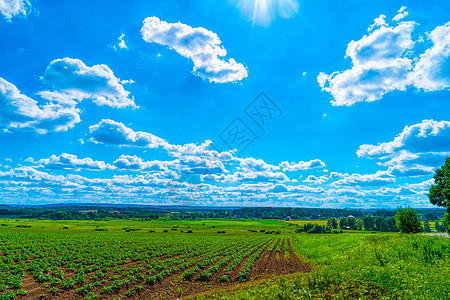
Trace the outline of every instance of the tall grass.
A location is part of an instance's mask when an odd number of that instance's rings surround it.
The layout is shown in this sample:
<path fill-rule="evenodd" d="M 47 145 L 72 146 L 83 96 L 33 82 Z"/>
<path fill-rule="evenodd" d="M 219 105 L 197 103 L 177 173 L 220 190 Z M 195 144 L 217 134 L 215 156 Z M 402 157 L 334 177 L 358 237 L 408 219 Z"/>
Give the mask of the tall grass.
<path fill-rule="evenodd" d="M 397 233 L 375 234 L 360 234 L 355 233 L 339 235 L 318 235 L 314 236 L 303 234 L 292 236 L 293 249 L 315 267 L 312 272 L 305 274 L 297 274 L 285 277 L 277 277 L 261 282 L 254 282 L 222 293 L 218 292 L 197 296 L 198 299 L 214 298 L 221 299 L 450 299 L 450 240 L 444 237 L 411 235 L 404 235 Z"/>

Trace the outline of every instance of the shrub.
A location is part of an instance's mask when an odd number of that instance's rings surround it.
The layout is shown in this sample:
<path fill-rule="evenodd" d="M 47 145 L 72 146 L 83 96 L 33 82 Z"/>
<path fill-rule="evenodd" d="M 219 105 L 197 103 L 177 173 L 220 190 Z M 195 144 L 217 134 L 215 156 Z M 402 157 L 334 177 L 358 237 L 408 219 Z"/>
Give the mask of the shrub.
<path fill-rule="evenodd" d="M 323 233 L 323 227 L 318 225 L 315 226 L 306 233 L 309 234 L 319 234 Z"/>
<path fill-rule="evenodd" d="M 395 217 L 396 221 L 396 225 L 402 233 L 418 233 L 422 231 L 422 227 L 418 215 L 414 209 L 409 207 L 405 208 L 399 207 L 396 213 Z"/>

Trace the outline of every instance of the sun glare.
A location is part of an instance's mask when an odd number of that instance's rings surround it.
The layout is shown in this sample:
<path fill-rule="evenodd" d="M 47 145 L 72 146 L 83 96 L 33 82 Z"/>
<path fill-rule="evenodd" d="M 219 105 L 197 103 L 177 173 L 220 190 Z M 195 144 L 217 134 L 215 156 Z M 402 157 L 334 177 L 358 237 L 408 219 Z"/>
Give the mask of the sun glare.
<path fill-rule="evenodd" d="M 243 17 L 252 22 L 252 26 L 262 26 L 266 27 L 270 25 L 277 17 L 285 18 L 285 19 L 294 17 L 298 12 L 299 8 L 299 4 L 298 0 L 237 0 L 237 6 L 240 10 Z"/>

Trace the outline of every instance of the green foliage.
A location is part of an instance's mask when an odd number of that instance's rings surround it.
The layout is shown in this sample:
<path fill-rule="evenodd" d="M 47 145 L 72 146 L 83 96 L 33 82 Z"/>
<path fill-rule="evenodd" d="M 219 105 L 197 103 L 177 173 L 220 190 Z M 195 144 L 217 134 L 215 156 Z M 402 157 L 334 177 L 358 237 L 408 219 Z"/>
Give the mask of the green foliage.
<path fill-rule="evenodd" d="M 450 233 L 450 212 L 447 211 L 445 214 L 445 217 L 443 219 L 443 225 L 447 232 Z"/>
<path fill-rule="evenodd" d="M 82 299 L 86 300 L 90 300 L 98 298 L 98 297 L 94 292 L 90 292 Z"/>
<path fill-rule="evenodd" d="M 396 221 L 396 225 L 402 233 L 418 233 L 422 231 L 422 229 L 418 214 L 416 212 L 413 208 L 407 207 L 408 208 L 399 207 L 397 210 L 395 217 Z"/>
<path fill-rule="evenodd" d="M 43 296 L 51 298 L 69 294 L 79 298 L 93 299 L 97 297 L 112 299 L 119 294 L 138 299 L 144 297 L 139 291 L 146 288 L 145 296 L 161 297 L 147 294 L 159 292 L 159 282 L 173 282 L 170 297 L 186 297 L 190 289 L 177 292 L 177 281 L 189 280 L 182 285 L 202 286 L 211 284 L 196 281 L 218 279 L 217 284 L 231 280 L 241 281 L 235 294 L 226 292 L 223 297 L 246 299 L 333 299 L 379 299 L 444 299 L 450 291 L 449 265 L 450 247 L 447 238 L 403 235 L 392 233 L 372 233 L 366 232 L 320 235 L 293 232 L 304 227 L 298 225 L 275 221 L 238 220 L 231 221 L 209 220 L 207 226 L 203 226 L 201 221 L 154 221 L 145 223 L 141 221 L 69 221 L 36 221 L 20 220 L 22 224 L 32 224 L 32 229 L 16 228 L 17 221 L 1 221 L 9 224 L 0 230 L 0 297 L 19 297 L 23 278 L 31 276 L 41 281 L 41 286 L 50 293 Z M 260 259 L 265 251 L 275 251 L 280 259 L 290 260 L 288 242 L 293 250 L 301 259 L 314 265 L 311 273 L 264 280 L 261 286 L 251 279 L 254 264 Z M 180 232 L 190 226 L 194 233 L 187 235 Z M 108 232 L 95 232 L 96 227 L 107 228 Z M 318 228 L 339 232 L 324 225 Z M 128 233 L 123 229 L 143 228 Z M 179 231 L 171 231 L 175 224 L 179 225 Z M 225 231 L 227 235 L 218 235 L 216 230 Z M 150 228 L 156 229 L 154 234 L 147 233 Z M 67 224 L 72 230 L 61 230 Z M 382 217 L 384 224 L 391 216 Z M 169 233 L 161 234 L 164 228 L 169 229 Z M 222 298 L 216 294 L 210 298 Z M 356 228 L 360 219 L 356 218 Z M 40 228 L 45 222 L 45 230 Z M 54 290 L 56 295 L 49 295 Z"/>
<path fill-rule="evenodd" d="M 0 296 L 0 300 L 5 300 L 14 299 L 16 298 L 16 294 L 13 291 L 9 291 L 1 295 Z"/>
<path fill-rule="evenodd" d="M 450 245 L 448 238 L 414 235 L 403 235 L 392 233 L 371 235 L 366 233 L 353 233 L 334 236 L 329 247 L 330 239 L 325 235 L 293 235 L 291 239 L 294 246 L 300 255 L 317 266 L 314 271 L 304 274 L 296 274 L 284 277 L 275 277 L 266 281 L 253 282 L 227 290 L 210 292 L 194 297 L 196 299 L 311 299 L 447 299 L 450 292 Z"/>
<path fill-rule="evenodd" d="M 450 210 L 450 157 L 445 159 L 445 164 L 441 168 L 437 169 L 434 176 L 434 180 L 435 184 L 431 186 L 429 192 L 428 196 L 431 203 L 438 206 L 442 207 L 446 207 Z"/>
<path fill-rule="evenodd" d="M 424 223 L 423 227 L 423 231 L 428 233 L 432 231 L 431 230 L 430 225 L 428 220 L 425 220 Z"/>
<path fill-rule="evenodd" d="M 315 227 L 313 228 L 309 230 L 308 230 L 307 234 L 320 234 L 324 232 L 322 231 L 324 231 L 322 226 L 318 225 L 315 225 L 317 226 L 313 226 Z"/>
<path fill-rule="evenodd" d="M 199 280 L 204 281 L 209 281 L 212 276 L 212 274 L 211 273 L 207 271 L 204 271 L 200 273 L 199 276 Z"/>

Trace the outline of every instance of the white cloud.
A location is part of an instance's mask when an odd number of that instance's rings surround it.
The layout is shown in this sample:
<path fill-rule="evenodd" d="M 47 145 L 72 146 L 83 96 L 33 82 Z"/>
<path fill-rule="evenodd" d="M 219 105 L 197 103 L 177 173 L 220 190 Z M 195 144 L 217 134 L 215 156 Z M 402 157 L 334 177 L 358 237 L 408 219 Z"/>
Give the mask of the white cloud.
<path fill-rule="evenodd" d="M 140 158 L 135 155 L 134 156 L 126 155 L 122 155 L 112 164 L 120 169 L 132 170 L 159 171 L 167 171 L 168 162 L 160 161 L 144 161 Z"/>
<path fill-rule="evenodd" d="M 424 54 L 420 55 L 420 58 L 414 68 L 413 79 L 413 83 L 415 87 L 423 89 L 425 91 L 435 91 L 447 89 L 450 87 L 450 22 L 449 22 L 444 25 L 436 27 L 428 36 L 433 43 L 432 47 L 426 50 Z"/>
<path fill-rule="evenodd" d="M 35 131 L 41 134 L 44 134 L 50 131 L 66 131 L 80 121 L 79 111 L 73 104 L 48 102 L 41 106 L 39 106 L 37 101 L 30 98 L 20 93 L 17 87 L 0 77 L 0 126 L 7 129 L 12 129 L 10 128 L 29 130 Z"/>
<path fill-rule="evenodd" d="M 114 167 L 102 161 L 95 161 L 90 158 L 86 158 L 80 159 L 75 155 L 64 153 L 58 156 L 53 155 L 49 158 L 45 159 L 41 159 L 35 162 L 38 166 L 49 169 L 57 169 L 74 170 L 78 171 L 82 169 L 93 170 L 98 171 L 108 169 L 114 169 Z"/>
<path fill-rule="evenodd" d="M 186 174 L 197 174 L 202 175 L 219 174 L 229 172 L 225 168 L 221 161 L 217 160 L 214 160 L 192 156 L 185 156 L 187 157 L 182 157 L 173 162 L 173 166 L 183 173 Z"/>
<path fill-rule="evenodd" d="M 450 121 L 444 121 L 424 120 L 421 123 L 405 127 L 401 133 L 390 142 L 381 143 L 377 145 L 361 145 L 357 152 L 358 157 L 383 157 L 391 155 L 403 150 L 413 153 L 446 151 L 450 150 Z"/>
<path fill-rule="evenodd" d="M 289 171 L 289 172 L 301 170 L 309 170 L 309 169 L 325 167 L 325 163 L 318 159 L 313 159 L 315 160 L 305 161 L 301 161 L 297 163 L 284 161 L 280 163 L 279 167 L 281 167 L 283 172 Z"/>
<path fill-rule="evenodd" d="M 241 63 L 237 63 L 232 57 L 227 61 L 223 59 L 228 53 L 221 44 L 222 43 L 217 34 L 201 27 L 195 28 L 189 26 L 181 23 L 168 23 L 156 17 L 149 17 L 144 20 L 141 32 L 144 40 L 150 43 L 157 43 L 168 47 L 193 61 L 194 65 L 193 73 L 212 82 L 217 82 L 222 83 L 239 81 L 247 77 L 247 70 Z"/>
<path fill-rule="evenodd" d="M 373 158 L 381 160 L 380 164 L 388 167 L 392 175 L 399 176 L 417 176 L 431 174 L 445 161 L 445 157 L 450 156 L 450 121 L 444 121 L 424 120 L 421 123 L 405 127 L 401 133 L 395 137 L 392 141 L 373 145 L 366 144 L 361 146 L 357 151 L 357 156 L 362 157 Z"/>
<path fill-rule="evenodd" d="M 208 149 L 212 146 L 212 140 L 207 140 L 199 145 L 192 143 L 181 145 L 168 144 L 164 145 L 165 150 L 167 151 L 169 155 L 176 157 L 188 156 L 192 156 L 203 157 L 213 159 L 218 159 L 224 161 L 230 161 L 236 158 L 232 155 L 237 151 L 235 150 L 224 151 L 220 152 L 215 150 Z"/>
<path fill-rule="evenodd" d="M 67 186 L 71 186 L 75 185 L 67 179 L 64 175 L 52 175 L 44 172 L 38 171 L 31 167 L 20 167 L 9 170 L 5 172 L 0 171 L 0 179 L 3 180 L 8 179 L 20 183 L 33 183 L 38 184 L 42 186 L 42 183 L 56 184 L 61 185 Z"/>
<path fill-rule="evenodd" d="M 92 99 L 98 105 L 105 105 L 117 108 L 122 108 L 130 106 L 135 107 L 134 99 L 129 97 L 130 92 L 126 91 L 123 86 L 124 83 L 133 83 L 130 80 L 122 81 L 116 77 L 112 71 L 108 66 L 101 64 L 88 67 L 79 59 L 64 58 L 53 60 L 48 66 L 42 78 L 43 81 L 54 89 L 54 91 L 61 94 L 59 97 L 72 99 L 80 101 L 84 99 Z"/>
<path fill-rule="evenodd" d="M 331 103 L 336 106 L 350 106 L 358 102 L 371 102 L 381 99 L 385 94 L 396 90 L 404 91 L 409 87 L 414 87 L 428 92 L 448 89 L 450 85 L 450 74 L 448 68 L 450 52 L 450 22 L 436 28 L 427 35 L 434 45 L 418 57 L 414 54 L 413 49 L 415 43 L 412 39 L 411 34 L 417 24 L 411 21 L 407 22 L 401 21 L 408 13 L 403 6 L 394 20 L 400 22 L 393 28 L 385 21 L 385 15 L 380 15 L 369 28 L 369 35 L 365 35 L 359 41 L 352 41 L 347 45 L 346 56 L 352 58 L 352 67 L 342 72 L 334 72 L 328 75 L 322 72 L 318 75 L 317 80 L 322 89 L 332 95 L 333 99 Z"/>
<path fill-rule="evenodd" d="M 274 171 L 279 169 L 279 167 L 277 166 L 272 165 L 268 164 L 261 159 L 247 158 L 236 158 L 240 163 L 240 167 L 241 167 L 243 171 L 257 172 L 262 171 Z"/>
<path fill-rule="evenodd" d="M 121 49 L 128 49 L 127 45 L 126 44 L 124 39 L 125 35 L 125 34 L 122 33 L 120 37 L 117 39 L 119 40 L 118 47 Z"/>
<path fill-rule="evenodd" d="M 373 30 L 374 28 L 379 27 L 386 26 L 388 25 L 385 20 L 386 16 L 384 15 L 380 15 L 379 17 L 374 19 L 374 23 L 370 26 L 368 30 L 369 32 Z"/>
<path fill-rule="evenodd" d="M 336 181 L 331 184 L 333 186 L 340 186 L 344 185 L 351 186 L 371 186 L 386 185 L 395 182 L 395 178 L 389 172 L 385 171 L 378 171 L 374 174 L 359 174 L 355 173 L 350 175 L 346 174 L 343 177 L 343 178 Z"/>
<path fill-rule="evenodd" d="M 394 16 L 393 21 L 397 21 L 397 22 L 406 17 L 407 15 L 408 17 L 408 12 L 406 11 L 407 7 L 406 6 L 402 6 L 398 11 L 398 14 Z"/>
<path fill-rule="evenodd" d="M 374 25 L 380 27 L 357 41 L 351 41 L 347 46 L 346 56 L 352 58 L 352 68 L 342 72 L 335 72 L 329 75 L 321 72 L 317 79 L 319 84 L 323 90 L 329 92 L 334 98 L 332 104 L 336 106 L 349 106 L 355 103 L 364 101 L 371 102 L 379 99 L 385 94 L 394 90 L 405 90 L 410 82 L 408 75 L 412 69 L 412 60 L 406 57 L 406 53 L 414 44 L 411 38 L 411 33 L 415 24 L 414 22 L 402 22 L 395 27 L 388 27 L 386 22 L 377 21 Z"/>
<path fill-rule="evenodd" d="M 215 180 L 228 183 L 247 182 L 288 182 L 289 178 L 285 174 L 281 172 L 274 172 L 268 171 L 254 172 L 249 171 L 245 172 L 235 172 L 231 174 L 217 176 Z"/>
<path fill-rule="evenodd" d="M 27 0 L 0 0 L 0 12 L 9 22 L 11 18 L 12 18 L 19 15 L 26 16 L 29 10 L 30 4 Z"/>
<path fill-rule="evenodd" d="M 154 148 L 161 146 L 167 145 L 166 141 L 152 134 L 140 131 L 134 131 L 123 124 L 109 119 L 104 119 L 99 123 L 89 127 L 91 135 L 91 141 L 98 143 L 109 144 L 119 146 L 130 146 Z"/>

